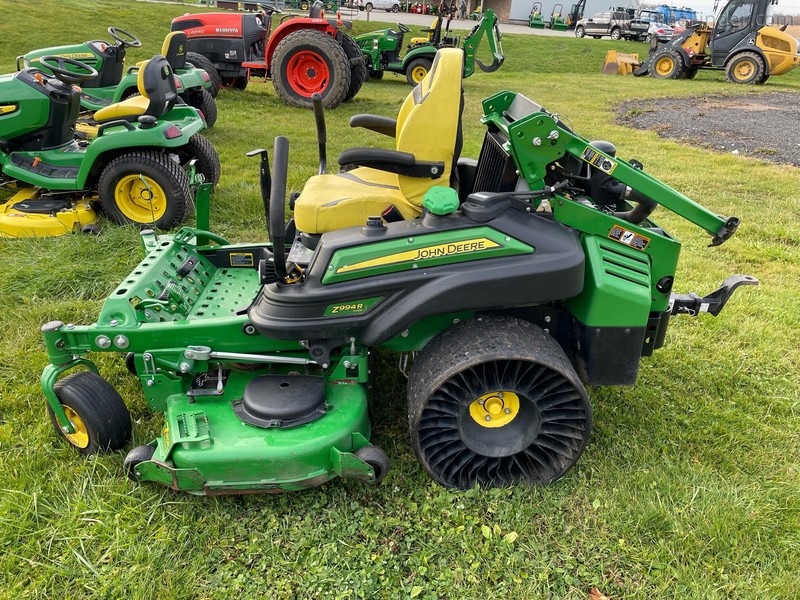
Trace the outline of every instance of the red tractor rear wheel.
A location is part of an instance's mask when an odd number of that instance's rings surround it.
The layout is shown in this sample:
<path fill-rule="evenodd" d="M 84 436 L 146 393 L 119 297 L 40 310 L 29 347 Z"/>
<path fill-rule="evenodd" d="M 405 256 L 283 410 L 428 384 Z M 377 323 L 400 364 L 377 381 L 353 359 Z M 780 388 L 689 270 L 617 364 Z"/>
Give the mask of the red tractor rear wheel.
<path fill-rule="evenodd" d="M 270 66 L 271 76 L 277 95 L 287 104 L 303 108 L 311 107 L 311 97 L 313 93 L 320 93 L 324 108 L 334 108 L 344 101 L 351 83 L 351 72 L 349 60 L 341 45 L 328 35 L 319 31 L 311 30 L 299 30 L 290 34 L 279 43 L 273 54 Z"/>

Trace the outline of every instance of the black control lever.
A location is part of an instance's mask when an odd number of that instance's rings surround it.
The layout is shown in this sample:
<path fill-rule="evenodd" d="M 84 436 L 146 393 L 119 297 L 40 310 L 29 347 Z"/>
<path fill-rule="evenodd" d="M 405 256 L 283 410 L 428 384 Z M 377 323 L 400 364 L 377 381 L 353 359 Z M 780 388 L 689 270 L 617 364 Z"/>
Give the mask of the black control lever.
<path fill-rule="evenodd" d="M 732 275 L 725 280 L 720 288 L 702 298 L 695 293 L 683 294 L 671 294 L 669 309 L 670 314 L 686 314 L 690 316 L 696 316 L 700 313 L 707 312 L 713 316 L 717 316 L 722 310 L 736 289 L 742 285 L 758 285 L 759 281 L 755 277 L 744 275 Z"/>
<path fill-rule="evenodd" d="M 327 143 L 326 126 L 321 94 L 315 92 L 311 97 L 315 119 L 318 142 L 319 154 L 319 175 L 325 174 L 326 170 L 326 141 Z"/>
<path fill-rule="evenodd" d="M 269 214 L 271 183 L 270 167 L 268 153 L 266 149 L 257 149 L 246 153 L 246 157 L 261 156 L 259 179 L 261 193 L 267 224 L 267 228 L 269 231 Z"/>

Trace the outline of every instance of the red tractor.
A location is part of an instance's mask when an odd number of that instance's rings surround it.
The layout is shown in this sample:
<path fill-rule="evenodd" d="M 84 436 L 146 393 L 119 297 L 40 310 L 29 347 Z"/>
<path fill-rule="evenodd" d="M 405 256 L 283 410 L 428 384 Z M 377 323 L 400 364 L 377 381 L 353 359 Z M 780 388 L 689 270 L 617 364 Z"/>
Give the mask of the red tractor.
<path fill-rule="evenodd" d="M 219 73 L 223 86 L 244 89 L 251 77 L 260 76 L 271 79 L 279 97 L 290 106 L 311 107 L 311 95 L 319 92 L 326 108 L 332 108 L 354 97 L 369 74 L 358 44 L 339 27 L 351 27 L 350 23 L 325 18 L 322 2 L 317 1 L 310 8 L 308 17 L 285 15 L 277 27 L 272 31 L 273 14 L 282 12 L 278 8 L 258 4 L 258 11 L 245 13 L 210 13 L 188 14 L 174 19 L 170 28 L 174 31 L 184 31 L 188 38 L 188 50 L 202 55 L 209 59 Z"/>

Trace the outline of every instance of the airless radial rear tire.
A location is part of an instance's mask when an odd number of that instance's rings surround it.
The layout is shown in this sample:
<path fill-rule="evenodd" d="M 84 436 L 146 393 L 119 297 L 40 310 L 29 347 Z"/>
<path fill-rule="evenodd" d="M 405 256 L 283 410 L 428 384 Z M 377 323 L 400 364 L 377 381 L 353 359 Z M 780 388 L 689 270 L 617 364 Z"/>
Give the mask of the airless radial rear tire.
<path fill-rule="evenodd" d="M 277 95 L 286 103 L 292 106 L 303 108 L 311 107 L 311 97 L 313 93 L 320 93 L 324 108 L 333 108 L 342 103 L 348 93 L 351 81 L 350 63 L 342 46 L 330 36 L 316 30 L 302 29 L 289 34 L 279 43 L 274 52 L 271 64 L 271 76 Z"/>
<path fill-rule="evenodd" d="M 222 85 L 222 79 L 218 71 L 211 60 L 201 54 L 188 51 L 186 61 L 197 68 L 203 69 L 209 76 L 211 84 L 209 91 L 212 96 L 216 97 Z"/>
<path fill-rule="evenodd" d="M 456 325 L 430 342 L 416 358 L 409 377 L 408 400 L 409 420 L 412 445 L 422 466 L 438 482 L 447 487 L 467 489 L 477 484 L 485 487 L 510 485 L 518 483 L 546 484 L 560 478 L 576 462 L 588 442 L 591 426 L 591 409 L 585 389 L 560 346 L 541 329 L 525 321 L 508 317 L 489 317 Z"/>
<path fill-rule="evenodd" d="M 59 425 L 53 412 L 48 405 L 48 411 L 53 425 L 59 435 L 68 441 L 73 448 L 81 454 L 86 455 L 109 451 L 115 451 L 124 447 L 130 441 L 132 428 L 130 415 L 122 399 L 113 387 L 99 375 L 92 372 L 76 372 L 58 381 L 54 387 L 55 393 L 75 431 L 71 433 L 64 432 Z"/>
<path fill-rule="evenodd" d="M 135 151 L 121 156 L 110 162 L 102 171 L 98 185 L 99 204 L 104 214 L 113 222 L 120 224 L 133 224 L 140 227 L 151 226 L 161 229 L 168 229 L 182 222 L 191 201 L 188 176 L 179 163 L 166 155 L 155 151 Z"/>

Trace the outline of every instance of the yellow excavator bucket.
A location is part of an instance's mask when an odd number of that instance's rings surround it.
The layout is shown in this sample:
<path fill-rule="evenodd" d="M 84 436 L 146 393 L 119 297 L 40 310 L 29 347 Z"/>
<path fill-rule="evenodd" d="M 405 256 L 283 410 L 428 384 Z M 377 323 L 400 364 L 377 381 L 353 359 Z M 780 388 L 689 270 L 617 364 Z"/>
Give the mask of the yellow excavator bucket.
<path fill-rule="evenodd" d="M 604 74 L 611 74 L 628 75 L 632 74 L 633 70 L 640 65 L 639 56 L 637 52 L 631 54 L 618 52 L 614 50 L 609 50 L 606 55 L 604 64 L 602 70 Z"/>

